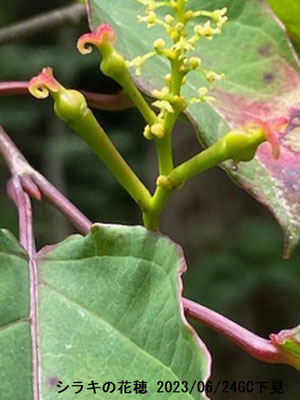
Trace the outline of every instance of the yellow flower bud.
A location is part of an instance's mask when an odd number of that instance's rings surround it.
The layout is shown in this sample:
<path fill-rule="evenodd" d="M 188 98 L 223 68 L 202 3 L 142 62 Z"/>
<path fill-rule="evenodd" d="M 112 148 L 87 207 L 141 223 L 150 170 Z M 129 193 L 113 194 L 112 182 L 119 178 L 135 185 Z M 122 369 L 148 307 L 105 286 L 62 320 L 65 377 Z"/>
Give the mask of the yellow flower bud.
<path fill-rule="evenodd" d="M 185 12 L 183 16 L 184 21 L 187 22 L 193 18 L 194 16 L 194 12 L 191 10 L 189 10 Z"/>
<path fill-rule="evenodd" d="M 161 138 L 163 137 L 165 132 L 163 127 L 161 123 L 156 123 L 154 124 L 150 127 L 150 129 L 151 133 L 156 136 L 156 137 Z"/>
<path fill-rule="evenodd" d="M 156 185 L 164 188 L 168 190 L 172 190 L 173 189 L 173 185 L 172 184 L 168 178 L 168 177 L 164 175 L 160 175 L 157 179 L 156 181 Z"/>
<path fill-rule="evenodd" d="M 145 126 L 143 134 L 146 139 L 151 140 L 153 139 L 153 134 L 152 136 L 151 131 L 149 125 L 146 125 L 146 128 Z"/>
<path fill-rule="evenodd" d="M 152 105 L 158 108 L 162 111 L 166 111 L 172 113 L 174 113 L 174 109 L 173 108 L 169 102 L 165 100 L 158 100 L 154 102 L 153 101 Z"/>
<path fill-rule="evenodd" d="M 165 22 L 170 25 L 173 23 L 174 19 L 174 17 L 169 14 L 165 16 Z"/>
<path fill-rule="evenodd" d="M 204 98 L 208 92 L 208 89 L 205 87 L 200 87 L 198 91 L 200 99 L 203 99 L 204 101 Z"/>
<path fill-rule="evenodd" d="M 155 24 L 157 17 L 155 13 L 156 12 L 151 11 L 151 13 L 150 11 L 147 17 L 147 20 L 148 26 L 151 26 Z"/>
<path fill-rule="evenodd" d="M 188 65 L 191 69 L 195 69 L 198 68 L 201 63 L 201 59 L 198 57 L 191 57 L 188 61 Z"/>
<path fill-rule="evenodd" d="M 169 73 L 165 75 L 165 82 L 169 85 L 171 81 L 171 74 Z"/>
<path fill-rule="evenodd" d="M 165 44 L 166 44 L 164 40 L 160 38 L 160 39 L 155 40 L 153 44 L 156 51 L 158 51 L 158 52 L 162 51 L 165 46 Z"/>

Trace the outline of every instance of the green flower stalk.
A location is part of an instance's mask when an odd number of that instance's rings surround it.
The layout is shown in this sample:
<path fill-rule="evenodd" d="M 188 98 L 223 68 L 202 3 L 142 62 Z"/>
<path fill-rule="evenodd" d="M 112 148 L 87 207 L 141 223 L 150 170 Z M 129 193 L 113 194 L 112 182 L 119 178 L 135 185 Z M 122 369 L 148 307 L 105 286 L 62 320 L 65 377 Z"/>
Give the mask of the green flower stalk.
<path fill-rule="evenodd" d="M 125 161 L 115 147 L 95 118 L 88 106 L 84 97 L 80 92 L 73 90 L 69 90 L 62 86 L 53 76 L 52 68 L 44 68 L 39 75 L 31 79 L 28 89 L 33 96 L 41 99 L 46 98 L 50 93 L 54 100 L 54 110 L 58 117 L 64 121 L 87 142 L 115 176 L 121 184 L 138 204 L 142 210 L 147 210 L 149 202 L 151 197 L 149 192 Z"/>
<path fill-rule="evenodd" d="M 137 107 L 149 125 L 152 125 L 156 123 L 156 114 L 151 109 L 133 82 L 128 70 L 125 60 L 121 54 L 115 49 L 114 45 L 116 37 L 112 26 L 108 24 L 101 24 L 95 32 L 85 34 L 80 37 L 77 42 L 77 47 L 80 53 L 86 55 L 92 52 L 91 44 L 98 48 L 102 56 L 102 60 L 100 66 L 101 71 L 107 76 L 113 79 L 121 85 L 130 97 L 133 102 Z"/>
<path fill-rule="evenodd" d="M 139 56 L 127 64 L 136 68 L 136 72 L 139 76 L 145 63 L 150 57 L 157 55 L 167 58 L 171 65 L 171 74 L 166 74 L 165 79 L 167 86 L 160 91 L 155 90 L 152 94 L 160 100 L 160 101 L 153 103 L 160 108 L 161 101 L 168 101 L 172 107 L 176 109 L 176 104 L 179 100 L 181 87 L 186 83 L 188 73 L 195 70 L 203 74 L 210 86 L 217 80 L 224 80 L 224 73 L 219 74 L 213 71 L 207 70 L 202 66 L 202 60 L 195 54 L 196 44 L 200 39 L 205 38 L 212 41 L 214 35 L 221 34 L 223 26 L 227 20 L 226 13 L 227 9 L 225 8 L 219 10 L 209 11 L 202 10 L 194 11 L 190 9 L 186 9 L 186 4 L 189 0 L 165 1 L 143 0 L 136 0 L 146 7 L 144 16 L 140 15 L 137 17 L 140 22 L 146 22 L 149 29 L 156 24 L 164 27 L 167 35 L 170 39 L 171 44 L 169 46 L 163 38 L 159 38 L 153 42 L 154 51 L 148 53 L 143 56 Z M 180 112 L 186 107 L 188 103 L 192 103 L 213 100 L 212 96 L 205 96 L 208 92 L 208 88 L 202 86 L 199 90 L 199 97 L 190 99 L 181 99 L 181 106 L 178 111 Z M 188 34 L 187 25 L 199 17 L 204 17 L 208 19 L 204 24 L 195 23 L 192 36 Z M 158 16 L 156 10 L 162 7 L 168 8 L 171 11 L 163 19 Z M 162 114 L 169 112 L 175 112 L 169 109 L 163 104 Z"/>
<path fill-rule="evenodd" d="M 203 151 L 175 168 L 168 174 L 159 176 L 156 182 L 157 188 L 150 202 L 150 207 L 143 215 L 144 224 L 150 229 L 158 231 L 160 214 L 173 190 L 181 187 L 185 181 L 225 161 L 232 160 L 236 163 L 241 162 L 247 162 L 253 159 L 256 153 L 258 146 L 263 142 L 268 141 L 272 147 L 273 157 L 278 158 L 280 154 L 279 142 L 274 130 L 280 130 L 286 123 L 286 119 L 279 119 L 270 124 L 257 120 L 237 129 L 232 130 L 214 144 Z"/>
<path fill-rule="evenodd" d="M 253 159 L 260 144 L 267 141 L 271 144 L 274 158 L 278 158 L 280 153 L 279 148 L 279 142 L 274 139 L 276 136 L 268 125 L 259 121 L 248 123 L 243 127 L 231 131 L 211 146 L 187 161 L 177 167 L 166 177 L 161 181 L 161 185 L 167 188 L 174 188 L 180 185 L 188 179 L 206 170 L 227 160 L 232 160 L 236 163 L 249 161 Z M 280 127 L 285 123 L 282 120 Z"/>

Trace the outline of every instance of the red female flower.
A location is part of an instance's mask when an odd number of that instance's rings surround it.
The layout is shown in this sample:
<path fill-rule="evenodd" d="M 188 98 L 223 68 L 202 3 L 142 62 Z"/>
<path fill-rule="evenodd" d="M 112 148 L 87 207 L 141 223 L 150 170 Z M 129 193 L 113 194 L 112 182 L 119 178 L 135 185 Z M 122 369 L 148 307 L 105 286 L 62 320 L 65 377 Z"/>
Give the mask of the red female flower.
<path fill-rule="evenodd" d="M 29 82 L 28 89 L 31 94 L 36 97 L 42 99 L 48 97 L 49 92 L 54 93 L 58 92 L 61 86 L 59 82 L 54 78 L 53 73 L 53 69 L 50 67 L 44 67 L 38 75 L 32 78 Z"/>
<path fill-rule="evenodd" d="M 95 32 L 87 33 L 83 35 L 78 39 L 77 43 L 77 47 L 80 53 L 84 54 L 88 54 L 92 52 L 92 47 L 88 45 L 92 44 L 96 46 L 99 50 L 103 50 L 107 46 L 112 46 L 115 42 L 116 36 L 112 26 L 108 24 L 101 24 Z"/>
<path fill-rule="evenodd" d="M 269 142 L 272 148 L 272 152 L 274 159 L 278 159 L 280 155 L 280 144 L 279 133 L 282 129 L 288 122 L 287 118 L 282 117 L 274 119 L 270 122 L 266 122 L 259 119 L 255 119 L 255 120 L 246 124 L 246 126 L 250 128 L 261 127 L 266 140 Z"/>

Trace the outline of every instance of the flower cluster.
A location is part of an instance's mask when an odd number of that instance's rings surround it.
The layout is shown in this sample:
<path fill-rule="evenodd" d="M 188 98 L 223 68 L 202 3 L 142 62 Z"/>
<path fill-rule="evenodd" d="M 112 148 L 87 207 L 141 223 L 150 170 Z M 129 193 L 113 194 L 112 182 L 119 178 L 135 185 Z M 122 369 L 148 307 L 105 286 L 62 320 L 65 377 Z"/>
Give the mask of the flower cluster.
<path fill-rule="evenodd" d="M 146 22 L 149 28 L 155 25 L 160 25 L 164 27 L 167 34 L 170 38 L 172 43 L 168 48 L 164 39 L 159 38 L 153 42 L 154 51 L 148 53 L 144 56 L 140 56 L 128 63 L 129 66 L 135 66 L 139 75 L 146 60 L 156 54 L 164 56 L 171 61 L 177 59 L 182 61 L 181 70 L 186 74 L 190 71 L 196 69 L 200 66 L 201 62 L 200 58 L 192 56 L 191 58 L 186 54 L 189 52 L 194 52 L 196 43 L 203 37 L 212 41 L 213 36 L 221 33 L 223 25 L 227 21 L 226 12 L 226 8 L 218 10 L 210 11 L 198 10 L 200 11 L 185 10 L 185 4 L 188 0 L 159 1 L 151 0 L 136 0 L 145 6 L 145 15 L 137 17 L 140 22 Z M 204 17 L 210 19 L 203 24 L 195 23 L 193 35 L 189 36 L 186 28 L 189 22 L 199 17 Z M 155 10 L 161 7 L 165 7 L 169 8 L 171 13 L 166 15 L 163 19 L 159 18 Z M 208 79 L 211 84 L 211 79 L 212 73 Z"/>
<path fill-rule="evenodd" d="M 224 79 L 224 74 L 219 74 L 213 71 L 207 70 L 203 67 L 201 59 L 195 54 L 197 41 L 203 37 L 211 40 L 215 34 L 220 34 L 223 26 L 227 19 L 225 15 L 226 7 L 220 10 L 208 11 L 186 9 L 186 3 L 190 0 L 173 0 L 169 1 L 149 0 L 136 0 L 145 6 L 145 15 L 139 15 L 138 20 L 146 23 L 149 28 L 157 24 L 164 28 L 169 39 L 157 38 L 153 44 L 153 50 L 132 60 L 125 60 L 115 47 L 115 32 L 110 24 L 101 24 L 95 32 L 87 33 L 80 37 L 77 43 L 78 50 L 85 55 L 92 51 L 91 44 L 95 46 L 100 50 L 102 57 L 100 68 L 104 74 L 114 79 L 122 86 L 137 105 L 148 124 L 145 128 L 144 135 L 147 139 L 158 138 L 163 138 L 172 128 L 179 114 L 190 104 L 206 101 L 214 101 L 213 97 L 208 94 L 209 88 L 215 81 Z M 156 99 L 152 104 L 158 111 L 157 115 L 151 111 L 147 110 L 147 106 L 135 87 L 127 69 L 133 67 L 137 75 L 141 75 L 144 66 L 148 59 L 156 55 L 164 57 L 171 63 L 171 71 L 164 77 L 166 84 L 161 90 L 154 90 L 152 94 Z M 187 74 L 192 71 L 197 71 L 203 74 L 208 83 L 208 87 L 199 87 L 199 95 L 195 98 L 186 99 L 181 94 L 181 87 L 187 82 Z M 161 19 L 158 15 L 157 10 L 162 7 L 168 8 L 170 12 Z M 192 34 L 188 33 L 187 26 L 192 20 L 196 20 Z M 198 23 L 199 18 L 209 19 L 203 24 Z"/>
<path fill-rule="evenodd" d="M 202 60 L 195 54 L 196 48 L 196 44 L 202 37 L 212 41 L 213 36 L 221 33 L 223 25 L 227 20 L 225 8 L 219 10 L 209 11 L 200 10 L 194 11 L 185 7 L 188 0 L 157 1 L 153 0 L 136 0 L 145 6 L 145 15 L 138 15 L 137 19 L 141 22 L 146 22 L 149 28 L 155 25 L 159 25 L 163 27 L 169 39 L 165 38 L 159 38 L 154 41 L 153 46 L 153 50 L 143 55 L 126 62 L 126 66 L 135 68 L 136 75 L 141 75 L 143 67 L 148 59 L 156 55 L 162 56 L 169 60 L 171 67 L 171 72 L 165 76 L 166 85 L 160 90 L 155 90 L 151 93 L 157 100 L 152 104 L 160 110 L 158 117 L 159 121 L 163 121 L 167 113 L 180 113 L 187 105 L 207 101 L 212 101 L 215 99 L 208 94 L 209 89 L 216 80 L 223 80 L 225 77 L 223 73 L 219 74 L 213 71 L 205 69 L 202 65 Z M 180 90 L 187 80 L 187 74 L 192 71 L 197 71 L 203 75 L 208 83 L 208 87 L 204 86 L 199 88 L 198 97 L 194 98 L 186 99 L 181 96 Z M 144 133 L 147 138 L 152 138 L 151 134 L 160 137 L 165 135 L 163 123 L 160 128 L 147 126 Z M 171 11 L 162 18 L 158 16 L 157 8 L 167 7 Z M 194 22 L 193 33 L 189 34 L 186 26 L 193 21 Z M 199 18 L 209 19 L 202 24 L 197 22 Z"/>

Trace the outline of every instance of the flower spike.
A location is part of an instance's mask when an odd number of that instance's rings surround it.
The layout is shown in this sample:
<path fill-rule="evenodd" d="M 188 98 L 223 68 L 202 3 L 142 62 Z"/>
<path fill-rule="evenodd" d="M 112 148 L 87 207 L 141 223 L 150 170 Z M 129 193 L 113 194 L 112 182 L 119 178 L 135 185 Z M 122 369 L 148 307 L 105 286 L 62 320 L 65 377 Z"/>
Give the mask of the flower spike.
<path fill-rule="evenodd" d="M 115 42 L 116 36 L 112 26 L 108 24 L 102 24 L 97 28 L 96 32 L 87 33 L 83 35 L 78 39 L 77 43 L 77 47 L 80 53 L 85 55 L 92 53 L 92 47 L 89 45 L 92 44 L 101 50 L 106 46 L 113 46 Z"/>
<path fill-rule="evenodd" d="M 32 78 L 29 82 L 28 89 L 31 94 L 35 97 L 41 99 L 47 98 L 50 93 L 56 93 L 59 91 L 60 85 L 58 81 L 54 78 L 53 73 L 53 68 L 47 67 L 42 69 L 42 71 L 36 76 Z"/>

